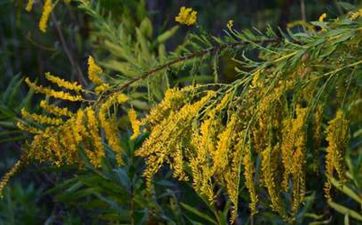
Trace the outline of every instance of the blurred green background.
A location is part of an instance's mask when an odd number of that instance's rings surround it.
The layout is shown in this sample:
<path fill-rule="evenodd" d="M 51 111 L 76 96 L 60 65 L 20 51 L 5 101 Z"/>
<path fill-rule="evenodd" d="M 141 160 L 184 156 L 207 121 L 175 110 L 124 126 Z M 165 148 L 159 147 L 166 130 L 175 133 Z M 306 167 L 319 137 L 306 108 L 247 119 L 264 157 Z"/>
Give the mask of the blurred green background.
<path fill-rule="evenodd" d="M 24 10 L 26 1 L 18 0 L 0 0 L 0 159 L 0 175 L 4 174 L 14 163 L 21 153 L 21 144 L 26 136 L 16 128 L 15 123 L 19 116 L 20 109 L 25 106 L 32 106 L 34 101 L 27 89 L 21 82 L 25 75 L 41 81 L 43 73 L 49 71 L 66 79 L 75 80 L 82 82 L 87 71 L 87 56 L 92 55 L 104 55 L 105 50 L 97 44 L 97 37 L 93 32 L 89 16 L 77 9 L 77 1 L 68 5 L 62 4 L 55 8 L 46 33 L 40 33 L 37 25 L 41 11 L 41 1 L 35 1 L 34 9 L 30 14 Z M 320 15 L 325 12 L 329 18 L 334 18 L 345 13 L 350 4 L 359 5 L 361 1 L 313 0 L 194 0 L 190 1 L 172 0 L 147 0 L 143 1 L 129 0 L 103 0 L 98 1 L 102 14 L 106 17 L 111 14 L 114 24 L 122 23 L 126 27 L 138 26 L 145 16 L 149 16 L 152 22 L 155 36 L 176 24 L 174 20 L 181 6 L 190 6 L 198 11 L 198 27 L 181 27 L 176 36 L 169 41 L 166 46 L 167 50 L 171 51 L 181 42 L 187 31 L 199 29 L 214 35 L 223 35 L 228 20 L 234 20 L 234 28 L 241 29 L 255 27 L 263 31 L 270 25 L 285 30 L 289 22 L 302 20 L 306 21 L 317 20 Z M 56 188 L 58 184 L 72 176 L 72 169 L 67 170 L 45 169 L 40 165 L 31 164 L 14 178 L 6 189 L 3 198 L 0 202 L 0 224 L 8 225 L 27 224 L 100 224 L 102 220 L 90 222 L 89 213 L 96 213 L 91 209 L 82 209 L 73 202 L 65 204 L 67 197 L 63 196 L 58 199 L 55 194 L 44 190 Z M 224 71 L 226 78 L 228 67 L 227 62 Z M 104 224 L 114 224 L 109 222 Z"/>

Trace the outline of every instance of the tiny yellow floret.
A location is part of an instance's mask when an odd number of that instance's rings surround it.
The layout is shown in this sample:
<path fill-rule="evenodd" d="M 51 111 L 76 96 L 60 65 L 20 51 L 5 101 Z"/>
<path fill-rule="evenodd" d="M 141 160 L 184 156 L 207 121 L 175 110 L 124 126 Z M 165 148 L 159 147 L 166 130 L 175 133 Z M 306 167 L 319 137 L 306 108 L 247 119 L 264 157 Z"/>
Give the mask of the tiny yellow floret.
<path fill-rule="evenodd" d="M 324 22 L 325 18 L 326 20 L 327 15 L 328 14 L 325 13 L 321 14 L 318 20 L 320 21 L 318 22 Z"/>
<path fill-rule="evenodd" d="M 179 24 L 184 24 L 190 26 L 195 24 L 197 20 L 197 11 L 195 11 L 191 8 L 187 8 L 183 6 L 183 7 L 180 8 L 180 12 L 179 12 L 178 16 L 175 17 L 175 21 L 181 23 Z"/>
<path fill-rule="evenodd" d="M 232 30 L 234 23 L 234 21 L 233 20 L 229 20 L 227 23 L 227 25 L 226 25 L 229 30 Z"/>
<path fill-rule="evenodd" d="M 132 127 L 133 133 L 131 137 L 131 141 L 132 140 L 136 139 L 141 133 L 140 130 L 140 124 L 141 124 L 139 120 L 137 118 L 137 114 L 135 110 L 133 109 L 131 109 L 130 111 L 129 109 L 128 116 Z"/>

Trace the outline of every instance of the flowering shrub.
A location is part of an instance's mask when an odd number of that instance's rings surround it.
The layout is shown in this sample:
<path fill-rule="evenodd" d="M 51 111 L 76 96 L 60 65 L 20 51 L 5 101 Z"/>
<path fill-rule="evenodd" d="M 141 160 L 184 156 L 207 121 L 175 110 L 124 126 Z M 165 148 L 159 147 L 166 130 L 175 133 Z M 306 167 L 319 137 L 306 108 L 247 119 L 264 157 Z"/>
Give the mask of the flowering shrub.
<path fill-rule="evenodd" d="M 356 221 L 362 222 L 362 215 L 352 203 L 348 209 L 335 201 L 335 195 L 343 193 L 361 205 L 361 172 L 361 164 L 361 131 L 362 65 L 360 48 L 362 23 L 360 9 L 339 18 L 326 20 L 327 15 L 323 13 L 319 20 L 302 27 L 302 33 L 290 31 L 275 33 L 271 28 L 264 32 L 240 31 L 235 28 L 233 19 L 226 23 L 226 36 L 213 36 L 200 32 L 191 34 L 171 53 L 167 54 L 163 43 L 177 32 L 178 25 L 156 37 L 158 48 L 155 54 L 147 37 L 152 37 L 152 24 L 145 18 L 130 36 L 120 27 L 114 36 L 102 37 L 112 53 L 121 59 L 100 63 L 89 55 L 86 83 L 82 85 L 48 73 L 43 77 L 53 86 L 44 86 L 25 77 L 25 82 L 33 92 L 41 95 L 39 106 L 41 113 L 32 113 L 30 109 L 22 109 L 18 128 L 30 135 L 24 144 L 21 158 L 1 180 L 0 189 L 4 188 L 9 179 L 23 164 L 40 163 L 61 168 L 72 166 L 79 173 L 89 170 L 96 174 L 103 174 L 102 170 L 120 171 L 121 183 L 132 197 L 130 203 L 129 223 L 135 224 L 137 206 L 152 211 L 136 224 L 151 224 L 155 215 L 168 215 L 156 206 L 141 205 L 140 198 L 158 206 L 158 201 L 151 197 L 160 195 L 159 176 L 164 176 L 179 185 L 190 185 L 202 204 L 206 204 L 214 215 L 200 212 L 190 206 L 182 203 L 183 208 L 210 224 L 236 224 L 245 217 L 262 224 L 264 213 L 273 213 L 286 224 L 302 223 L 308 212 L 311 199 L 316 193 L 324 205 Z M 235 80 L 229 83 L 218 82 L 220 58 L 227 54 L 232 55 L 235 62 Z M 203 82 L 193 78 L 179 83 L 168 80 L 171 73 L 196 73 L 206 68 L 214 75 L 214 82 Z M 90 2 L 80 0 L 77 7 L 98 20 L 94 25 L 111 31 L 109 23 L 101 20 L 99 13 Z M 176 22 L 189 26 L 197 24 L 197 11 L 191 8 L 181 7 L 179 14 L 175 18 Z M 45 0 L 38 28 L 44 33 L 47 29 L 47 21 L 53 8 L 52 1 Z M 180 215 L 180 220 L 169 224 L 199 224 L 185 216 Z M 118 45 L 111 42 L 117 36 L 126 42 Z M 139 170 L 140 180 L 133 183 L 132 179 L 138 179 L 132 170 Z M 105 180 L 98 183 L 109 182 L 111 175 L 104 173 Z M 31 12 L 33 2 L 29 1 L 25 8 Z M 220 199 L 226 199 L 227 203 L 220 207 Z M 145 188 L 139 196 L 133 191 Z M 116 70 L 119 74 L 110 73 L 106 68 Z M 161 83 L 168 88 L 155 89 Z M 173 202 L 170 206 L 174 212 L 177 204 Z M 132 164 L 137 160 L 142 160 L 138 165 Z M 85 182 L 87 186 L 99 185 Z M 350 159 L 353 154 L 359 159 Z"/>

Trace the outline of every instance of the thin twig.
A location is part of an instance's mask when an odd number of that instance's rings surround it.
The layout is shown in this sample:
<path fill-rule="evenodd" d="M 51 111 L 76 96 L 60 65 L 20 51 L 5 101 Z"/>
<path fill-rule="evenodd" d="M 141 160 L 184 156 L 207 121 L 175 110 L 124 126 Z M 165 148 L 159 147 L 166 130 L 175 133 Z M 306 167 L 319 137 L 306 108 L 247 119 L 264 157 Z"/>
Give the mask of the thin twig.
<path fill-rule="evenodd" d="M 66 43 L 63 33 L 61 29 L 54 13 L 52 11 L 51 16 L 52 20 L 55 25 L 56 30 L 58 34 L 60 41 L 63 47 L 64 51 L 67 56 L 68 59 L 71 64 L 71 66 L 75 69 L 78 80 L 84 87 L 86 83 L 82 71 L 80 67 L 76 62 L 73 57 L 73 56 Z"/>
<path fill-rule="evenodd" d="M 152 75 L 157 73 L 157 72 L 161 71 L 181 62 L 182 62 L 196 58 L 202 57 L 206 55 L 210 54 L 214 52 L 218 52 L 222 51 L 227 48 L 233 48 L 242 46 L 246 44 L 248 42 L 240 41 L 242 42 L 237 42 L 225 44 L 223 45 L 219 45 L 205 49 L 201 51 L 190 54 L 186 56 L 182 56 L 152 69 L 146 72 L 142 75 L 133 79 L 130 80 L 121 86 L 112 90 L 111 90 L 109 94 L 126 89 L 127 88 L 134 83 L 138 81 L 143 80 Z M 267 40 L 262 40 L 258 42 L 261 44 L 263 44 L 276 42 L 281 41 L 278 39 L 265 39 Z"/>

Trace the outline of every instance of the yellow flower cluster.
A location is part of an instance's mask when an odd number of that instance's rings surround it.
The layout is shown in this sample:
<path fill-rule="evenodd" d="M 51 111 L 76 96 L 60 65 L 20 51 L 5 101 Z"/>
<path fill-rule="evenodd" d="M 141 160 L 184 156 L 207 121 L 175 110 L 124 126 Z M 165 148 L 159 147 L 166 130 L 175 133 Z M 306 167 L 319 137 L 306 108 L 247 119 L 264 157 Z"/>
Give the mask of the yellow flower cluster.
<path fill-rule="evenodd" d="M 141 134 L 140 127 L 141 122 L 137 119 L 137 114 L 135 110 L 134 109 L 130 109 L 128 112 L 128 116 L 132 127 L 133 133 L 131 137 L 131 140 L 133 140 L 135 139 Z"/>
<path fill-rule="evenodd" d="M 61 91 L 57 91 L 50 88 L 44 87 L 40 85 L 34 84 L 36 83 L 31 82 L 29 78 L 26 78 L 25 81 L 29 87 L 35 91 L 36 92 L 44 94 L 47 96 L 52 97 L 59 99 L 70 101 L 82 101 L 83 99 L 81 95 L 77 94 L 73 95 L 69 93 Z"/>
<path fill-rule="evenodd" d="M 350 13 L 349 12 L 349 17 L 351 20 L 355 20 L 361 17 L 362 15 L 362 8 L 354 12 Z"/>
<path fill-rule="evenodd" d="M 85 166 L 80 156 L 80 149 L 84 152 L 88 158 L 90 163 L 95 167 L 99 167 L 105 154 L 104 144 L 108 143 L 109 146 L 115 153 L 118 163 L 122 164 L 122 156 L 123 152 L 121 147 L 117 119 L 116 110 L 119 105 L 127 101 L 128 97 L 120 92 L 114 92 L 106 98 L 91 107 L 81 107 L 74 113 L 67 108 L 63 108 L 49 104 L 44 100 L 40 102 L 40 106 L 44 111 L 58 117 L 50 117 L 46 115 L 30 113 L 23 109 L 21 117 L 30 123 L 22 121 L 18 122 L 18 127 L 34 135 L 32 142 L 27 144 L 27 155 L 31 158 L 41 162 L 45 161 L 50 162 L 56 166 L 67 165 L 76 165 L 80 167 Z M 83 89 L 79 84 L 66 81 L 47 72 L 45 78 L 59 87 L 77 93 L 73 94 L 68 92 L 58 91 L 48 87 L 44 87 L 33 82 L 27 77 L 25 81 L 31 89 L 46 96 L 68 101 L 84 101 L 80 93 Z M 135 112 L 131 110 L 129 113 L 131 122 L 134 129 L 134 136 L 139 135 L 140 122 L 137 120 Z M 97 66 L 92 58 L 90 58 L 90 71 L 93 75 L 93 81 L 98 82 L 98 75 L 101 71 L 101 68 Z M 40 123 L 42 130 L 36 128 Z M 35 123 L 35 127 L 28 125 Z"/>
<path fill-rule="evenodd" d="M 86 151 L 86 153 L 91 162 L 95 167 L 99 167 L 101 164 L 101 159 L 104 157 L 105 153 L 99 129 L 99 123 L 97 119 L 95 111 L 91 108 L 89 107 L 84 111 L 86 111 L 87 121 L 87 129 L 90 135 L 90 139 L 93 141 L 93 145 L 94 147 L 93 151 L 89 150 Z"/>
<path fill-rule="evenodd" d="M 261 167 L 263 183 L 269 195 L 271 203 L 271 207 L 274 211 L 279 213 L 283 218 L 287 218 L 286 212 L 285 212 L 282 201 L 280 197 L 280 192 L 276 183 L 277 176 L 276 172 L 277 170 L 279 150 L 279 146 L 277 144 L 274 148 L 268 147 L 261 153 L 262 158 L 261 159 Z"/>
<path fill-rule="evenodd" d="M 120 165 L 121 164 L 123 163 L 122 154 L 123 151 L 119 141 L 118 130 L 116 119 L 115 117 L 108 117 L 109 111 L 112 105 L 117 104 L 121 104 L 127 101 L 128 97 L 122 93 L 115 93 L 106 100 L 100 107 L 99 116 L 100 124 L 104 131 L 108 141 L 108 145 L 115 151 L 117 157 L 117 161 Z"/>
<path fill-rule="evenodd" d="M 327 14 L 326 13 L 322 13 L 324 14 L 321 14 L 318 20 L 320 21 L 318 22 L 325 22 L 323 21 L 327 18 Z"/>
<path fill-rule="evenodd" d="M 165 97 L 159 104 L 155 106 L 141 123 L 150 129 L 150 135 L 135 155 L 146 158 L 146 168 L 144 174 L 148 187 L 152 186 L 152 178 L 159 170 L 163 164 L 168 164 L 173 172 L 173 176 L 181 181 L 190 179 L 196 192 L 205 197 L 214 205 L 218 187 L 226 192 L 233 207 L 231 213 L 231 224 L 238 215 L 239 192 L 242 185 L 246 187 L 250 197 L 250 208 L 252 216 L 258 212 L 259 193 L 262 189 L 269 197 L 271 209 L 278 213 L 286 221 L 292 222 L 302 202 L 306 191 L 306 168 L 308 145 L 310 143 L 318 147 L 321 141 L 321 127 L 323 112 L 322 105 L 313 103 L 313 93 L 303 94 L 291 104 L 285 93 L 292 92 L 298 83 L 301 74 L 295 73 L 289 74 L 278 82 L 274 82 L 273 78 L 275 74 L 269 75 L 265 71 L 259 70 L 254 73 L 242 98 L 229 89 L 218 92 L 209 92 L 209 97 L 201 86 L 187 90 L 171 89 L 166 92 Z M 341 167 L 338 160 L 330 160 L 333 164 L 333 170 L 338 171 Z M 281 191 L 287 193 L 292 198 L 286 197 Z M 329 142 L 333 143 L 333 138 L 329 137 Z M 338 152 L 334 149 L 330 148 L 330 152 Z M 308 137 L 314 139 L 309 143 Z M 334 155 L 342 156 L 340 152 Z M 255 161 L 260 158 L 260 164 Z M 329 154 L 328 159 L 333 157 Z"/>
<path fill-rule="evenodd" d="M 163 120 L 157 125 L 153 127 L 151 135 L 144 143 L 141 148 L 136 151 L 136 156 L 148 157 L 146 162 L 147 166 L 145 170 L 144 175 L 147 181 L 147 186 L 151 189 L 151 182 L 153 175 L 157 173 L 162 164 L 170 160 L 176 158 L 180 159 L 180 150 L 175 150 L 179 138 L 184 136 L 187 137 L 185 134 L 191 130 L 192 120 L 197 113 L 201 110 L 211 97 L 212 98 L 216 92 L 210 91 L 203 97 L 194 103 L 186 103 L 178 112 L 172 112 Z"/>
<path fill-rule="evenodd" d="M 237 116 L 232 114 L 231 118 L 223 132 L 220 133 L 218 137 L 218 141 L 216 151 L 215 151 L 213 156 L 214 166 L 213 170 L 217 173 L 217 172 L 221 172 L 225 170 L 228 165 L 228 152 L 231 145 L 231 138 L 232 134 L 234 131 L 237 118 Z"/>
<path fill-rule="evenodd" d="M 34 127 L 28 125 L 23 122 L 17 122 L 17 124 L 16 124 L 19 129 L 23 131 L 27 132 L 31 134 L 38 134 L 42 132 L 42 131 Z"/>
<path fill-rule="evenodd" d="M 77 83 L 78 82 L 73 82 L 73 83 L 60 78 L 56 76 L 51 75 L 48 71 L 45 75 L 46 79 L 55 84 L 59 87 L 66 88 L 64 89 L 72 90 L 78 92 L 82 90 L 82 86 Z"/>
<path fill-rule="evenodd" d="M 48 23 L 49 17 L 53 9 L 52 0 L 45 0 L 43 8 L 41 17 L 39 23 L 39 27 L 40 31 L 45 32 L 46 32 Z M 29 5 L 30 10 L 29 11 L 31 10 L 30 6 Z"/>
<path fill-rule="evenodd" d="M 227 25 L 228 30 L 232 30 L 234 23 L 234 21 L 232 20 L 230 20 L 228 21 L 226 27 Z"/>
<path fill-rule="evenodd" d="M 30 120 L 34 122 L 36 122 L 40 124 L 57 125 L 55 126 L 62 124 L 63 122 L 63 120 L 58 118 L 52 118 L 44 115 L 40 115 L 27 112 L 24 108 L 21 111 L 22 117 L 25 119 Z"/>
<path fill-rule="evenodd" d="M 328 143 L 326 158 L 326 166 L 325 164 L 326 169 L 327 181 L 325 184 L 325 192 L 326 198 L 330 200 L 331 198 L 330 192 L 331 188 L 331 184 L 330 179 L 334 177 L 334 171 L 336 171 L 339 179 L 344 182 L 346 175 L 345 176 L 346 170 L 344 164 L 344 153 L 346 150 L 349 138 L 349 128 L 348 121 L 345 117 L 345 113 L 341 110 L 337 110 L 335 118 L 328 122 L 328 126 L 326 131 L 327 135 L 326 139 Z"/>
<path fill-rule="evenodd" d="M 88 74 L 89 80 L 93 82 L 94 84 L 99 85 L 103 84 L 103 82 L 101 78 L 100 79 L 100 74 L 104 73 L 103 72 L 102 68 L 99 67 L 96 63 L 93 57 L 91 56 L 89 56 L 88 59 Z"/>
<path fill-rule="evenodd" d="M 93 57 L 91 56 L 89 56 L 88 61 L 88 76 L 89 80 L 93 82 L 96 86 L 95 90 L 97 94 L 105 91 L 108 89 L 109 89 L 109 85 L 106 83 L 104 83 L 100 76 L 103 72 L 102 68 L 97 65 Z"/>
<path fill-rule="evenodd" d="M 101 129 L 103 129 L 109 145 L 116 155 L 118 160 L 122 159 L 122 149 L 119 142 L 119 132 L 117 128 L 117 123 L 115 123 L 114 113 L 110 111 L 111 106 L 120 104 L 127 101 L 128 97 L 121 93 L 115 93 L 106 101 L 100 104 L 100 108 L 98 112 L 91 107 L 82 108 L 78 109 L 76 113 L 67 115 L 68 119 L 64 121 L 60 119 L 50 118 L 43 115 L 38 115 L 29 113 L 23 110 L 22 114 L 24 119 L 36 122 L 52 124 L 43 130 L 37 130 L 31 134 L 35 134 L 32 142 L 27 145 L 27 155 L 31 158 L 41 162 L 52 162 L 55 166 L 68 165 L 75 165 L 82 167 L 84 164 L 80 156 L 79 150 L 83 149 L 91 164 L 95 167 L 99 167 L 105 154 L 104 146 Z M 29 127 L 34 131 L 35 128 Z M 40 104 L 44 106 L 45 102 Z M 57 107 L 57 114 L 59 112 Z M 19 126 L 24 127 L 24 125 Z"/>
<path fill-rule="evenodd" d="M 63 116 L 70 117 L 74 114 L 67 108 L 63 108 L 53 105 L 47 103 L 47 101 L 43 100 L 40 103 L 40 107 L 46 111 L 47 112 L 57 116 Z"/>
<path fill-rule="evenodd" d="M 292 118 L 284 120 L 284 124 L 282 132 L 281 155 L 284 169 L 282 185 L 284 191 L 288 191 L 289 186 L 290 182 L 290 176 L 293 186 L 293 196 L 292 210 L 295 214 L 300 204 L 303 201 L 305 192 L 305 178 L 304 176 L 305 158 L 306 132 L 305 131 L 306 117 L 308 112 L 308 108 L 302 108 L 299 106 L 297 106 L 296 111 L 296 118 Z"/>
<path fill-rule="evenodd" d="M 4 197 L 3 196 L 2 194 L 4 189 L 9 181 L 10 178 L 15 175 L 15 174 L 19 169 L 23 163 L 22 160 L 23 159 L 21 159 L 17 161 L 14 166 L 12 166 L 10 170 L 3 176 L 0 182 L 0 198 Z"/>
<path fill-rule="evenodd" d="M 183 24 L 190 26 L 195 24 L 197 20 L 197 12 L 195 11 L 191 8 L 187 8 L 183 6 L 183 7 L 180 8 L 180 12 L 179 12 L 178 16 L 175 17 L 175 21 L 180 23 Z"/>
<path fill-rule="evenodd" d="M 151 109 L 151 110 L 148 116 L 142 121 L 142 125 L 146 123 L 152 125 L 150 126 L 155 125 L 159 123 L 162 120 L 169 114 L 171 110 L 177 109 L 183 105 L 186 95 L 191 91 L 195 90 L 195 87 L 188 87 L 181 90 L 177 89 L 178 88 L 168 89 L 165 93 L 165 95 L 163 99 L 158 105 Z"/>
<path fill-rule="evenodd" d="M 250 204 L 251 214 L 253 215 L 257 213 L 257 211 L 256 206 L 258 201 L 258 197 L 256 191 L 254 181 L 254 176 L 255 172 L 254 163 L 251 157 L 252 157 L 251 151 L 250 148 L 247 148 L 243 157 L 244 172 L 245 180 L 245 184 L 249 192 L 250 198 Z"/>
<path fill-rule="evenodd" d="M 28 2 L 27 2 L 25 10 L 29 12 L 31 11 L 34 3 L 34 0 L 28 0 Z"/>

